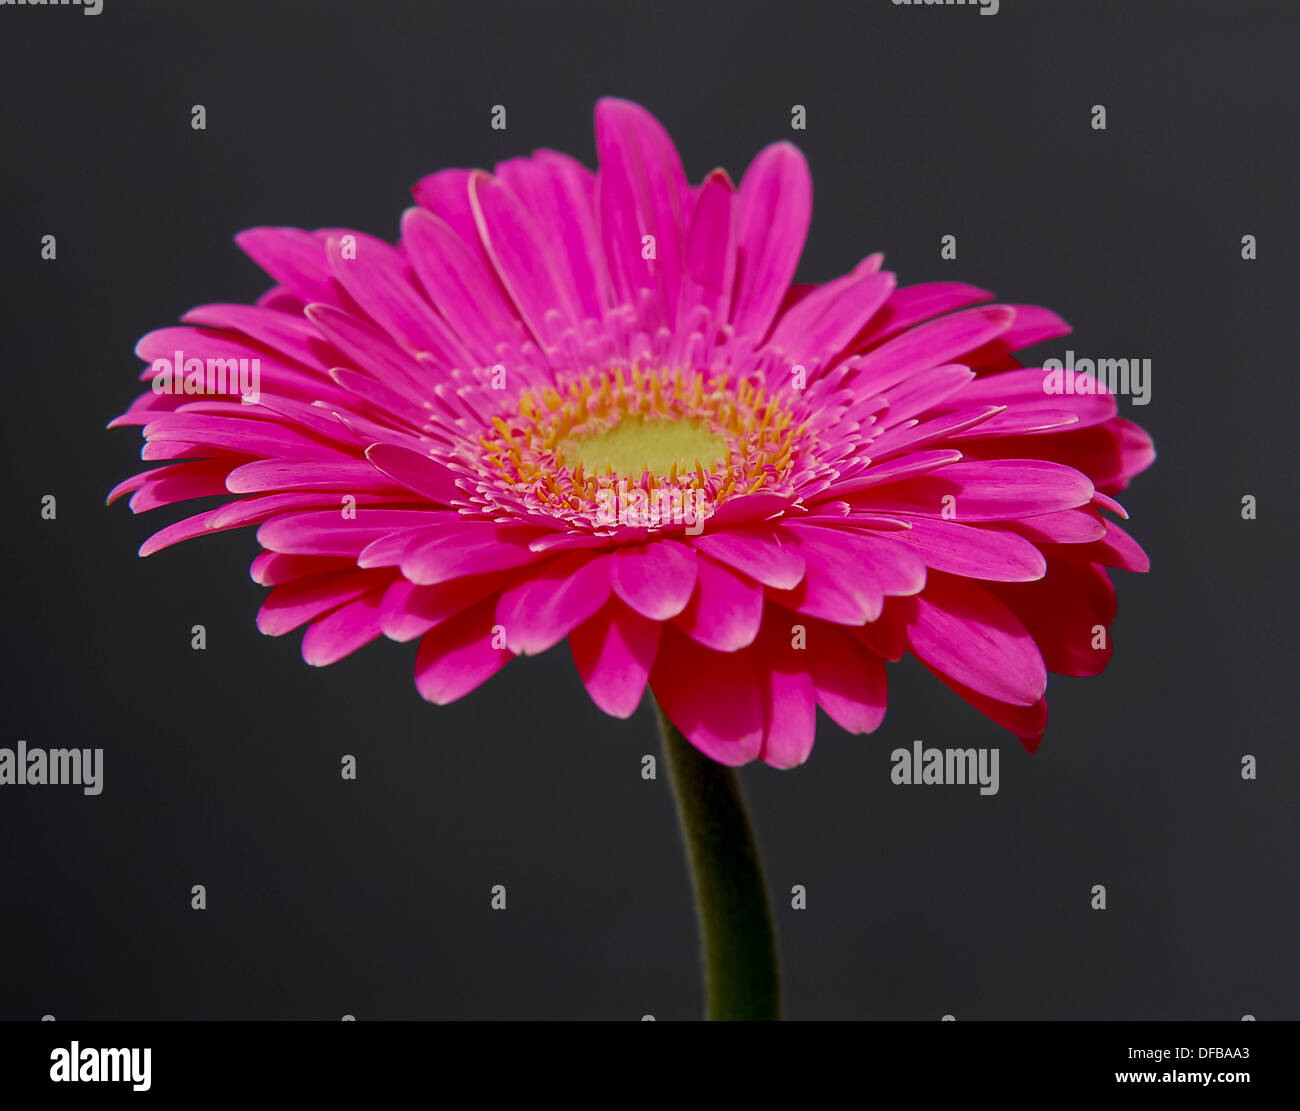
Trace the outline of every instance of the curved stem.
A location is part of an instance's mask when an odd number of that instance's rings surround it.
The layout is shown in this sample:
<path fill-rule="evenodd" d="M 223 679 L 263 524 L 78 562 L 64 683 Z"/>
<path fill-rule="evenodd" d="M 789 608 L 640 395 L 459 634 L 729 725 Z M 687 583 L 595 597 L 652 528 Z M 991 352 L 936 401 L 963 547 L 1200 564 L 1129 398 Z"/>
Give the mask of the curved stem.
<path fill-rule="evenodd" d="M 691 872 L 701 936 L 706 985 L 706 1018 L 713 1020 L 772 1020 L 780 1018 L 778 957 L 761 862 L 735 771 L 708 758 L 688 741 L 655 703 L 665 756 Z"/>

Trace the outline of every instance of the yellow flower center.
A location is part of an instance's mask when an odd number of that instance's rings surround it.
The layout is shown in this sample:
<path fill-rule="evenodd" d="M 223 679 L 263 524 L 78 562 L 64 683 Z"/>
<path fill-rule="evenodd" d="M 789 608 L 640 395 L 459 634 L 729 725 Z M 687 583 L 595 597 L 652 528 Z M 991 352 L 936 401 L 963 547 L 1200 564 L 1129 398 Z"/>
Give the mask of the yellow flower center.
<path fill-rule="evenodd" d="M 595 515 L 611 491 L 618 499 L 637 490 L 660 500 L 676 492 L 712 509 L 733 496 L 784 486 L 790 479 L 807 426 L 796 422 L 791 402 L 771 395 L 757 378 L 728 382 L 729 375 L 674 368 L 644 370 L 636 366 L 566 373 L 552 386 L 526 388 L 519 397 L 517 411 L 491 418 L 492 429 L 464 448 L 488 484 L 521 500 L 526 507 L 579 522 L 599 523 Z"/>
<path fill-rule="evenodd" d="M 625 417 L 612 427 L 590 434 L 573 436 L 559 445 L 564 458 L 590 473 L 611 473 L 623 476 L 638 476 L 647 472 L 655 476 L 693 472 L 698 464 L 706 473 L 727 456 L 727 441 L 722 435 L 709 429 L 702 419 L 684 419 L 650 418 L 635 415 Z"/>

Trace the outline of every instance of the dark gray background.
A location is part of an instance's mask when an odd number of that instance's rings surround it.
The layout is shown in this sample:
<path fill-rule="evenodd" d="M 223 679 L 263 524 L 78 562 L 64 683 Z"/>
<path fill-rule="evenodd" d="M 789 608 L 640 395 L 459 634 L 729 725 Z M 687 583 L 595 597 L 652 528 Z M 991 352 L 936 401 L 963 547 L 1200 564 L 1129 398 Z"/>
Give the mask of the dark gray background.
<path fill-rule="evenodd" d="M 799 280 L 824 282 L 878 249 L 903 282 L 957 278 L 1062 312 L 1076 332 L 1044 353 L 1152 358 L 1153 403 L 1121 409 L 1153 432 L 1161 458 L 1123 497 L 1154 566 L 1147 577 L 1116 572 L 1121 605 L 1111 669 L 1098 680 L 1051 679 L 1049 733 L 1033 758 L 911 662 L 891 668 L 890 713 L 876 736 L 847 738 L 823 718 L 812 760 L 798 771 L 743 771 L 777 907 L 789 1015 L 796 1018 L 1297 1018 L 1295 516 L 1296 13 L 1292 3 L 1002 1 L 1002 12 L 848 4 L 144 3 L 109 0 L 96 19 L 71 8 L 0 9 L 1 274 L 5 292 L 3 745 L 104 747 L 103 796 L 54 787 L 0 789 L 0 1017 L 121 1018 L 583 1018 L 694 1017 L 700 1006 L 691 903 L 666 782 L 640 779 L 640 755 L 658 750 L 649 707 L 619 723 L 590 706 L 565 648 L 515 664 L 469 698 L 439 710 L 412 687 L 414 647 L 381 642 L 323 672 L 303 665 L 296 641 L 257 634 L 252 532 L 227 533 L 138 560 L 137 544 L 180 511 L 135 518 L 103 495 L 138 466 L 139 434 L 102 428 L 136 395 L 134 340 L 202 302 L 252 300 L 270 283 L 232 244 L 252 224 L 347 225 L 393 238 L 411 186 L 423 173 L 556 147 L 592 163 L 591 106 L 605 93 L 640 100 L 668 126 L 694 181 L 720 163 L 737 175 L 766 142 L 792 137 L 810 158 L 816 210 Z M 1002 746 L 1002 793 L 891 785 L 889 750 L 912 742 Z M 359 781 L 340 781 L 340 754 L 359 756 Z M 939 260 L 941 235 L 958 236 L 959 262 Z M 494 883 L 508 885 L 509 911 L 488 909 Z M 207 885 L 209 910 L 189 910 L 193 883 Z M 1259 520 L 1240 520 L 1242 494 L 1259 497 Z M 1239 778 L 1242 754 L 1258 756 L 1258 782 Z M 808 130 L 790 134 L 793 103 L 807 106 Z M 189 649 L 192 624 L 208 627 L 207 652 Z M 58 261 L 38 258 L 45 233 L 58 235 Z M 1109 910 L 1089 909 L 1094 883 L 1108 886 Z M 1259 237 L 1259 261 L 1240 260 L 1245 233 Z M 808 910 L 788 909 L 794 883 L 807 885 Z M 207 106 L 208 131 L 190 130 L 192 104 Z M 508 106 L 508 130 L 489 129 L 494 103 Z M 58 496 L 57 521 L 39 519 L 44 493 Z M 1095 103 L 1107 106 L 1109 131 L 1088 126 Z"/>

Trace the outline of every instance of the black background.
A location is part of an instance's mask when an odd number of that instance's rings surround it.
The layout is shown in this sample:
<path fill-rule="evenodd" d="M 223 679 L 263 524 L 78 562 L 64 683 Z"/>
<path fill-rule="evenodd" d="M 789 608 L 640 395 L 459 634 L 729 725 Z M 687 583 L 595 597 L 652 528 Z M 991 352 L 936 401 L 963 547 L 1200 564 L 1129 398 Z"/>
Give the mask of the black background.
<path fill-rule="evenodd" d="M 1297 791 L 1293 486 L 1297 15 L 1292 3 L 1002 1 L 1002 11 L 850 4 L 150 3 L 110 0 L 97 18 L 73 8 L 0 8 L 0 273 L 4 294 L 4 745 L 103 747 L 105 791 L 93 799 L 70 787 L 0 789 L 0 1018 L 143 1018 L 688 1018 L 701 1008 L 691 902 L 665 779 L 642 781 L 639 758 L 658 747 L 649 705 L 621 723 L 590 705 L 565 648 L 517 663 L 454 707 L 426 705 L 412 687 L 414 648 L 381 641 L 325 671 L 304 666 L 296 645 L 257 634 L 252 532 L 224 533 L 138 560 L 136 546 L 184 508 L 136 518 L 103 495 L 138 466 L 139 434 L 102 427 L 138 393 L 134 341 L 198 303 L 251 300 L 271 284 L 231 242 L 249 225 L 350 226 L 394 239 L 411 183 L 445 165 L 485 165 L 547 145 L 592 162 L 591 107 L 607 93 L 643 102 L 674 135 L 693 181 L 720 164 L 737 176 L 763 144 L 792 137 L 813 167 L 816 213 L 798 281 L 827 281 L 877 249 L 904 283 L 953 278 L 1061 311 L 1076 331 L 1041 354 L 1151 358 L 1152 404 L 1120 410 L 1152 431 L 1161 458 L 1123 497 L 1154 566 L 1149 576 L 1115 573 L 1121 602 L 1112 666 L 1098 680 L 1051 679 L 1049 732 L 1035 757 L 909 662 L 891 668 L 890 712 L 877 735 L 849 739 L 823 718 L 810 763 L 787 773 L 756 765 L 743 771 L 776 905 L 790 1018 L 1297 1018 Z M 1001 745 L 1002 792 L 892 786 L 888 752 L 918 737 L 930 744 Z M 359 780 L 340 780 L 341 754 L 358 756 Z M 508 886 L 509 910 L 488 909 L 495 883 Z M 808 910 L 789 909 L 791 885 L 807 885 Z M 939 259 L 943 234 L 957 236 L 958 262 Z M 790 132 L 791 105 L 807 107 L 807 131 Z M 1258 236 L 1259 260 L 1241 260 L 1242 235 Z M 1240 519 L 1244 493 L 1259 498 L 1259 520 Z M 507 106 L 508 130 L 489 128 L 491 105 Z M 207 131 L 190 129 L 190 106 L 206 105 Z M 190 650 L 193 624 L 207 626 L 208 650 Z M 1244 753 L 1258 757 L 1258 781 L 1239 776 Z M 195 883 L 207 885 L 208 910 L 189 909 Z M 1107 106 L 1108 131 L 1091 129 L 1092 105 Z M 40 260 L 44 234 L 57 235 L 57 261 Z M 58 497 L 57 521 L 39 518 L 45 493 Z M 1096 883 L 1107 885 L 1108 910 L 1089 909 Z"/>

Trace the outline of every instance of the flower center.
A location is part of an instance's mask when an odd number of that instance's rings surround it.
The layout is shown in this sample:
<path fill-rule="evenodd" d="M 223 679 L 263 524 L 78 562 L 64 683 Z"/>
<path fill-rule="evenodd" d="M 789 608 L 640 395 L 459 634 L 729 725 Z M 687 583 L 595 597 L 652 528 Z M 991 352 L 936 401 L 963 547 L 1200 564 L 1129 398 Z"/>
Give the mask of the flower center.
<path fill-rule="evenodd" d="M 491 429 L 462 449 L 481 477 L 481 494 L 497 505 L 512 504 L 600 530 L 608 523 L 600 511 L 612 495 L 620 504 L 627 496 L 645 494 L 651 502 L 678 497 L 701 507 L 706 516 L 730 497 L 765 489 L 789 487 L 807 428 L 796 420 L 794 403 L 767 393 L 760 376 L 729 380 L 729 374 L 679 368 L 647 370 L 623 365 L 559 375 L 555 385 L 528 387 L 518 397 L 517 408 L 491 418 Z"/>
<path fill-rule="evenodd" d="M 565 460 L 589 472 L 638 477 L 647 472 L 655 476 L 694 472 L 698 468 L 708 472 L 726 457 L 728 444 L 724 436 L 711 430 L 701 418 L 671 419 L 634 415 L 624 417 L 611 427 L 593 433 L 572 436 L 559 446 Z"/>

